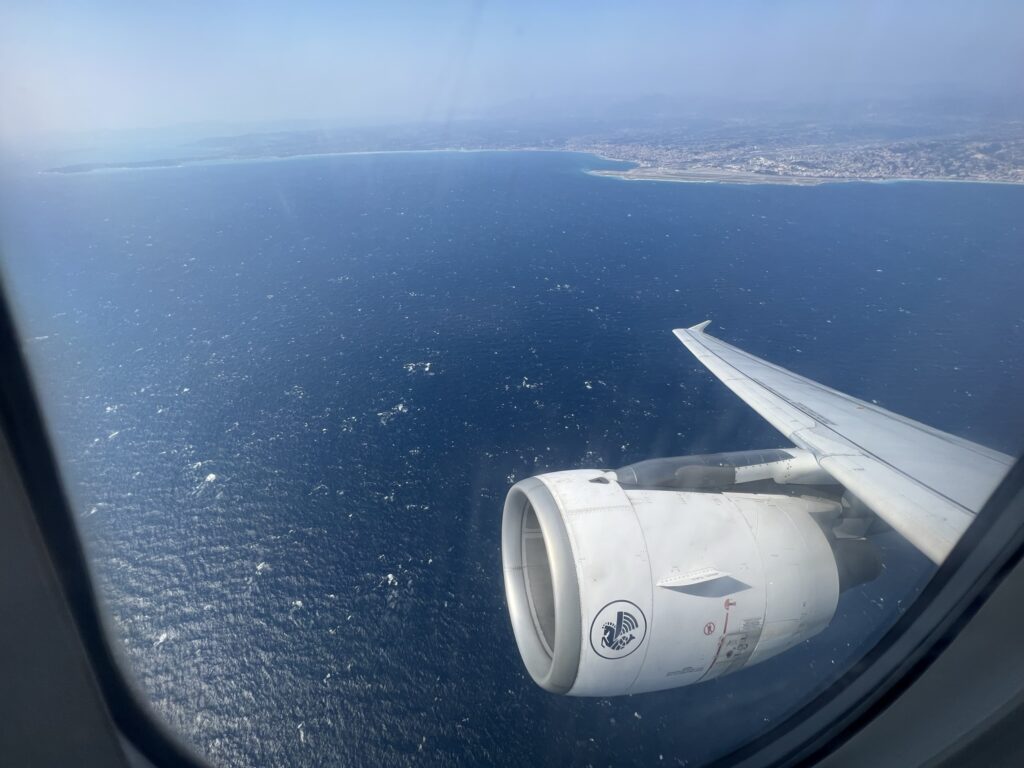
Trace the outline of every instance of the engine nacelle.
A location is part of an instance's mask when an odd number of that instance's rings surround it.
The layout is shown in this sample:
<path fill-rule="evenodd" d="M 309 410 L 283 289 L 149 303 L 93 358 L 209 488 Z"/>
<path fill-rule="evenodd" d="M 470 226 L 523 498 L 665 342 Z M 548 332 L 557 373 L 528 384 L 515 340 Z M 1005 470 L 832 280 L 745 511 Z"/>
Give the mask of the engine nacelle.
<path fill-rule="evenodd" d="M 502 554 L 506 594 L 517 645 L 532 679 L 549 692 L 579 696 L 605 696 L 645 692 L 692 684 L 732 672 L 780 653 L 825 629 L 834 614 L 840 590 L 839 572 L 829 539 L 813 516 L 834 519 L 840 505 L 830 500 L 788 495 L 649 489 L 620 485 L 615 472 L 576 470 L 531 477 L 511 487 L 503 513 Z"/>

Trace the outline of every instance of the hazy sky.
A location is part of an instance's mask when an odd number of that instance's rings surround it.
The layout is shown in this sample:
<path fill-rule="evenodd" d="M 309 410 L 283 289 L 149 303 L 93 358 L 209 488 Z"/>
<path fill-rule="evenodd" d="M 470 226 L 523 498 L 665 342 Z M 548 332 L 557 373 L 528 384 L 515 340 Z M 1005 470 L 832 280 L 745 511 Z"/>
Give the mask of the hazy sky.
<path fill-rule="evenodd" d="M 575 105 L 627 99 L 633 95 L 706 96 L 734 100 L 832 101 L 861 96 L 913 97 L 945 87 L 1020 98 L 1024 90 L 1024 3 L 1014 0 L 959 2 L 621 2 L 362 2 L 175 2 L 16 2 L 0 4 L 0 138 L 21 139 L 44 132 L 106 130 L 211 121 L 239 123 L 292 119 L 368 123 L 516 113 L 529 118 L 553 104 Z"/>

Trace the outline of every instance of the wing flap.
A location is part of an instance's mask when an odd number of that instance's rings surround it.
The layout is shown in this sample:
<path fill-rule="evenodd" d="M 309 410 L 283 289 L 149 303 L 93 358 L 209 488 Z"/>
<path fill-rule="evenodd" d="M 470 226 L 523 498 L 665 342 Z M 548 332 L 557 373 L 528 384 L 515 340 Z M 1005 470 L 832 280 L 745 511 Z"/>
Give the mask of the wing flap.
<path fill-rule="evenodd" d="M 906 478 L 888 466 L 863 456 L 849 455 L 824 456 L 819 462 L 822 468 L 890 524 L 894 529 L 934 562 L 941 563 L 973 519 L 973 514 L 969 511 L 953 505 L 917 483 L 907 482 Z"/>
<path fill-rule="evenodd" d="M 707 323 L 673 333 L 713 374 L 796 445 L 813 453 L 819 465 L 936 563 L 943 560 L 1011 465 L 1011 457 L 903 417 L 825 386 L 756 357 L 704 333 Z"/>

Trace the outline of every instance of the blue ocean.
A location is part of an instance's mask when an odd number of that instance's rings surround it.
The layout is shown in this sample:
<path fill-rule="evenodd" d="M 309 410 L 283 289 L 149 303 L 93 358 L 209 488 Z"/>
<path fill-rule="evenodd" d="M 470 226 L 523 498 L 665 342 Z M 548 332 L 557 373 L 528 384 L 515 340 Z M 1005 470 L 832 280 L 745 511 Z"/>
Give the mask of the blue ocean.
<path fill-rule="evenodd" d="M 5 272 L 69 488 L 125 660 L 156 712 L 202 753 L 224 765 L 700 765 L 767 731 L 846 671 L 910 604 L 933 569 L 894 533 L 879 537 L 887 565 L 880 579 L 843 594 L 833 625 L 805 645 L 736 675 L 665 693 L 595 700 L 555 697 L 533 685 L 520 661 L 505 608 L 499 542 L 503 498 L 511 483 L 541 471 L 579 467 L 611 468 L 651 457 L 782 446 L 783 438 L 702 368 L 670 332 L 711 318 L 710 332 L 759 356 L 894 411 L 1014 455 L 1024 446 L 1024 187 L 949 183 L 841 184 L 813 187 L 715 185 L 625 181 L 584 172 L 617 165 L 581 153 L 451 152 L 318 157 L 24 177 L 6 184 L 0 224 Z"/>

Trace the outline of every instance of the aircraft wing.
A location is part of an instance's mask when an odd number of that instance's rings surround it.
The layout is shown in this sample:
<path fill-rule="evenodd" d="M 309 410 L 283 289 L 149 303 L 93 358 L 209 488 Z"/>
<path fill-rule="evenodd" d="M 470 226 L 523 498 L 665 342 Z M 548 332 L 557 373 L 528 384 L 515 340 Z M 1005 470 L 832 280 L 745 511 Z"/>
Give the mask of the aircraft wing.
<path fill-rule="evenodd" d="M 708 321 L 691 328 L 674 330 L 674 334 L 713 374 L 796 445 L 813 453 L 821 467 L 934 562 L 941 563 L 1013 463 L 1009 456 L 943 432 L 842 393 L 781 368 L 704 333 Z"/>

